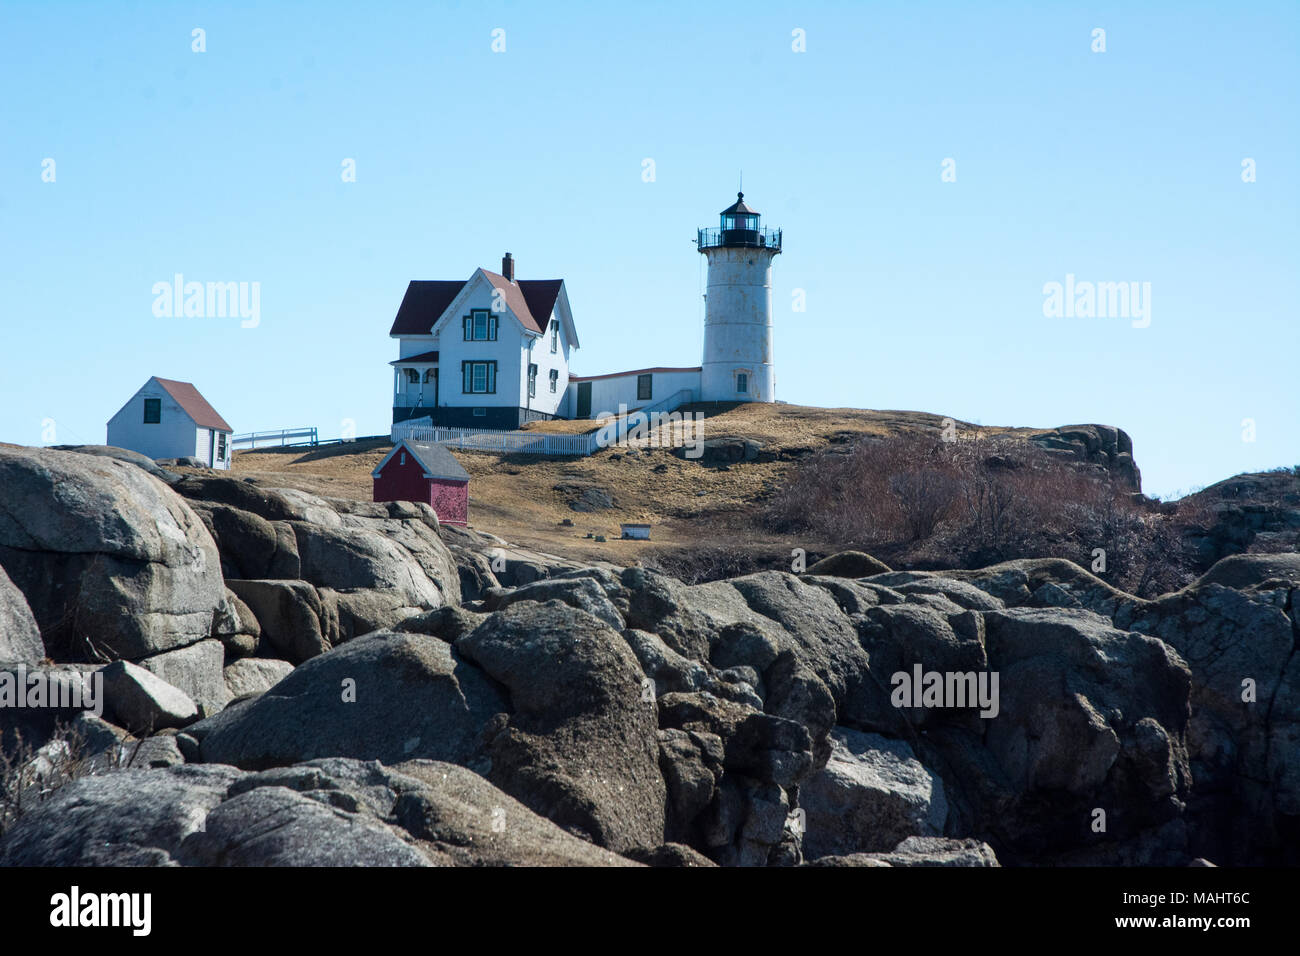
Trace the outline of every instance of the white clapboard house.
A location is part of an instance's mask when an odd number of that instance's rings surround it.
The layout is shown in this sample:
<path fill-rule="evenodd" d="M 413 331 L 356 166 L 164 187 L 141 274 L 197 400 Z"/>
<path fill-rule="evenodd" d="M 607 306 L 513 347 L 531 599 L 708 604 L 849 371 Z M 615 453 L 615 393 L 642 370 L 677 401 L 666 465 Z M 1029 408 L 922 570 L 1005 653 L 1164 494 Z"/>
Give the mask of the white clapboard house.
<path fill-rule="evenodd" d="M 154 459 L 195 457 L 211 468 L 226 469 L 230 467 L 232 429 L 192 384 L 155 377 L 150 378 L 107 423 L 107 444 L 135 451 Z"/>
<path fill-rule="evenodd" d="M 500 274 L 479 267 L 468 280 L 410 282 L 389 334 L 399 341 L 399 358 L 390 363 L 394 370 L 393 423 L 429 417 L 434 424 L 457 427 L 514 429 L 528 421 L 565 417 L 562 407 L 568 388 L 570 351 L 579 345 L 563 280 L 516 280 L 513 257 L 506 253 Z"/>

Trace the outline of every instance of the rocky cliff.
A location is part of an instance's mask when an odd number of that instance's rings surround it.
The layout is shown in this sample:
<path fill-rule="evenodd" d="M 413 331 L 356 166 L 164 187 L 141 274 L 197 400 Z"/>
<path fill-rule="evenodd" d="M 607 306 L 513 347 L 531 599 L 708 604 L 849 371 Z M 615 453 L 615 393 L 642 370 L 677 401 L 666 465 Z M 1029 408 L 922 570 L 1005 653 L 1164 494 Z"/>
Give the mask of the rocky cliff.
<path fill-rule="evenodd" d="M 1062 559 L 1021 560 L 973 571 L 893 572 L 870 560 L 831 560 L 801 575 L 771 571 L 691 586 L 641 567 L 581 566 L 440 523 L 428 507 L 329 499 L 228 476 L 178 476 L 125 453 L 0 448 L 0 675 L 62 674 L 104 681 L 102 717 L 45 707 L 0 707 L 5 748 L 23 767 L 56 767 L 71 726 L 82 762 L 38 797 L 11 786 L 0 863 L 25 864 L 315 864 L 998 865 L 1300 862 L 1299 554 L 1229 556 L 1185 590 L 1142 601 Z M 898 704 L 899 675 L 939 675 L 938 691 Z M 1126 470 L 1121 434 L 1081 447 Z"/>

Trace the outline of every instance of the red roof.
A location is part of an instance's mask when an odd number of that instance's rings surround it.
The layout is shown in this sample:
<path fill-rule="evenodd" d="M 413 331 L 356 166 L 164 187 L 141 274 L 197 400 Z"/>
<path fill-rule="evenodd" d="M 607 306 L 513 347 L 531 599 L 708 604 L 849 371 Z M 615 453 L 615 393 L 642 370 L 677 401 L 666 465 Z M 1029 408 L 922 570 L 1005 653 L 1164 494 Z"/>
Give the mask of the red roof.
<path fill-rule="evenodd" d="M 465 286 L 467 282 L 459 280 L 412 280 L 409 285 L 389 335 L 416 335 L 429 334 L 434 324 Z M 502 290 L 506 304 L 519 319 L 526 329 L 540 334 L 545 332 L 563 280 L 521 280 L 511 282 L 499 274 L 483 269 L 484 275 L 493 287 Z"/>
<path fill-rule="evenodd" d="M 702 367 L 654 367 L 593 376 L 570 376 L 569 381 L 582 382 L 651 373 L 671 373 L 698 372 L 702 371 Z"/>
<path fill-rule="evenodd" d="M 391 330 L 391 335 L 412 334 L 428 334 L 433 324 L 448 307 L 465 284 L 464 280 L 440 280 L 430 281 L 416 280 L 410 282 Z"/>
<path fill-rule="evenodd" d="M 197 426 L 222 431 L 233 432 L 232 428 L 213 408 L 191 383 L 169 380 L 154 376 L 156 380 L 193 420 Z"/>
<path fill-rule="evenodd" d="M 530 315 L 539 332 L 545 332 L 552 314 L 563 280 L 554 279 L 552 280 L 521 280 L 516 282 L 523 294 Z"/>

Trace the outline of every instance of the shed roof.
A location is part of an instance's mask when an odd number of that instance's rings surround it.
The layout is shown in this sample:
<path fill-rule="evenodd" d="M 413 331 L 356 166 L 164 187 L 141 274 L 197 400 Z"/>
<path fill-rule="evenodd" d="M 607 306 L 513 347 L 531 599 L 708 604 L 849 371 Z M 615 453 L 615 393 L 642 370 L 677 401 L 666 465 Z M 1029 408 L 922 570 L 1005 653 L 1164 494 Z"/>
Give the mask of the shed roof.
<path fill-rule="evenodd" d="M 467 482 L 471 477 L 444 445 L 430 442 L 419 442 L 408 439 L 401 439 L 371 474 L 375 478 L 402 447 L 409 451 L 424 470 L 426 477 Z"/>
<path fill-rule="evenodd" d="M 154 376 L 154 380 L 158 382 L 192 419 L 197 426 L 222 431 L 233 432 L 232 428 L 215 410 L 191 383 L 169 380 Z"/>

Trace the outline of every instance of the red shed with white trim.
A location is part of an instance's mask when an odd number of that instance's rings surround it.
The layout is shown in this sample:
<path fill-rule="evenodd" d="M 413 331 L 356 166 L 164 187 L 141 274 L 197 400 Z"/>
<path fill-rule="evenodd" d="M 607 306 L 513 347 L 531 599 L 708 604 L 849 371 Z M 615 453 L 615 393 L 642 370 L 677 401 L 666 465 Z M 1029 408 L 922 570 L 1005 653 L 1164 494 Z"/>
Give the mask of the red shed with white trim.
<path fill-rule="evenodd" d="M 453 525 L 466 526 L 468 515 L 468 485 L 470 476 L 444 445 L 401 439 L 372 473 L 374 502 L 407 501 L 424 502 L 433 508 L 440 521 Z"/>

